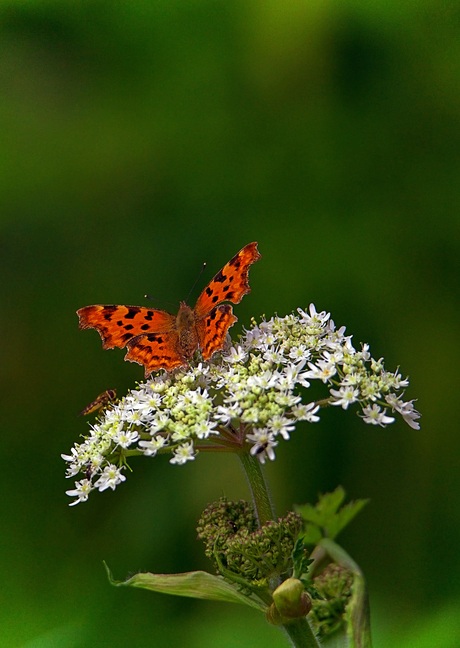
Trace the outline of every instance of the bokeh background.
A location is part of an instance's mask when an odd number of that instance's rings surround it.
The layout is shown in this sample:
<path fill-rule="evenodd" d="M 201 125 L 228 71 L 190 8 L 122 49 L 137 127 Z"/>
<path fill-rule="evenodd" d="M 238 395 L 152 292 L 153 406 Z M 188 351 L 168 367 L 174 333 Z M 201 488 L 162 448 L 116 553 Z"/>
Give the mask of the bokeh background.
<path fill-rule="evenodd" d="M 246 483 L 234 456 L 204 455 L 182 468 L 169 465 L 167 457 L 133 462 L 134 471 L 115 493 L 94 494 L 87 503 L 69 509 L 61 452 L 67 452 L 88 424 L 75 414 L 101 391 L 115 386 L 121 395 L 143 376 L 141 366 L 123 362 L 122 351 L 103 352 L 96 332 L 78 331 L 75 309 L 94 302 L 140 304 L 149 292 L 157 306 L 173 310 L 188 293 L 204 259 L 208 262 L 207 279 L 247 242 L 257 239 L 263 259 L 251 269 L 252 292 L 236 309 L 240 326 L 261 314 L 285 313 L 313 302 L 353 333 L 355 343 L 369 341 L 373 355 L 412 377 L 407 397 L 416 398 L 423 417 L 421 431 L 413 431 L 400 421 L 384 430 L 366 426 L 353 412 L 326 411 L 319 425 L 299 427 L 289 443 L 282 443 L 268 473 L 278 514 L 342 483 L 351 498 L 370 497 L 371 503 L 340 539 L 368 576 L 376 648 L 457 647 L 460 630 L 460 470 L 455 375 L 459 364 L 460 150 L 460 11 L 454 1 L 252 0 L 155 0 L 110 1 L 3 0 L 0 9 L 0 197 L 1 383 L 1 645 L 10 648 L 160 647 L 186 645 L 191 648 L 286 645 L 283 635 L 250 609 L 109 587 L 101 562 L 106 559 L 117 579 L 139 570 L 168 572 L 210 568 L 195 537 L 195 522 L 204 506 L 224 494 L 231 498 L 247 497 Z"/>

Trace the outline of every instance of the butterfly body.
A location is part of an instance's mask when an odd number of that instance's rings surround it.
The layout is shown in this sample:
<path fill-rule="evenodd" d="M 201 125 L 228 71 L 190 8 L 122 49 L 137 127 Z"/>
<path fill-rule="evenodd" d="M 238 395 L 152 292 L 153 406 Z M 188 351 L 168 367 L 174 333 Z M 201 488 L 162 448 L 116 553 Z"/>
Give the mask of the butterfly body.
<path fill-rule="evenodd" d="M 124 359 L 144 365 L 146 375 L 160 369 L 172 370 L 187 365 L 199 348 L 204 360 L 209 360 L 215 352 L 222 350 L 225 344 L 227 331 L 237 320 L 230 305 L 220 303 L 226 301 L 239 303 L 244 295 L 250 292 L 248 273 L 250 265 L 260 258 L 257 248 L 257 243 L 250 243 L 231 259 L 214 277 L 200 295 L 193 309 L 182 300 L 177 315 L 173 315 L 165 311 L 135 306 L 111 305 L 93 305 L 77 310 L 81 328 L 95 328 L 102 338 L 103 348 L 127 347 L 128 351 Z"/>

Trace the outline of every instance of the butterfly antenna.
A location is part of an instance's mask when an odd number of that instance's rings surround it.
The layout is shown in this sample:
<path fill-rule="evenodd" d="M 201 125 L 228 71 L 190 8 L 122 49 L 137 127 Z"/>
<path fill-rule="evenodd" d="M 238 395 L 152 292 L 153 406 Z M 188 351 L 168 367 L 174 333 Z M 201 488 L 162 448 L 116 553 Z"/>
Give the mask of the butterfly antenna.
<path fill-rule="evenodd" d="M 196 278 L 187 296 L 186 302 L 187 301 L 188 303 L 190 296 L 195 288 L 197 283 L 206 267 L 207 263 L 205 261 L 202 265 L 201 269 Z"/>
<path fill-rule="evenodd" d="M 166 304 L 170 306 L 175 307 L 176 305 L 172 302 L 162 300 L 158 300 L 156 297 L 151 295 L 147 293 L 148 294 L 144 294 L 144 298 L 150 301 L 152 301 L 156 302 L 161 301 Z"/>

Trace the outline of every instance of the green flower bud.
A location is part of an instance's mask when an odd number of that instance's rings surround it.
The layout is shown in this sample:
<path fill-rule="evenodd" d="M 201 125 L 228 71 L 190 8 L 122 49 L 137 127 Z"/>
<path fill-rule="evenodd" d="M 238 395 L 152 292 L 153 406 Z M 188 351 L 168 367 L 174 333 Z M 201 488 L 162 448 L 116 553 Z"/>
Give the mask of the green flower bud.
<path fill-rule="evenodd" d="M 276 625 L 285 624 L 290 621 L 306 616 L 310 611 L 312 606 L 312 602 L 309 596 L 305 591 L 303 584 L 300 580 L 293 578 L 288 578 L 272 593 L 273 603 L 270 607 L 267 613 L 267 618 L 271 623 Z"/>

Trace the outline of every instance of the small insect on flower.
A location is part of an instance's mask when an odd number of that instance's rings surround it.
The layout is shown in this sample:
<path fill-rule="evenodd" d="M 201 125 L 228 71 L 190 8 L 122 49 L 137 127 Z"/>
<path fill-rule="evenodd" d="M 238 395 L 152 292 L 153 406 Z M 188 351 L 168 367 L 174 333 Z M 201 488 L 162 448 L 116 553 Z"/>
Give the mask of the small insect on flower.
<path fill-rule="evenodd" d="M 98 395 L 96 399 L 89 403 L 80 413 L 80 415 L 88 415 L 106 406 L 111 402 L 115 401 L 117 395 L 115 389 L 109 389 Z"/>

